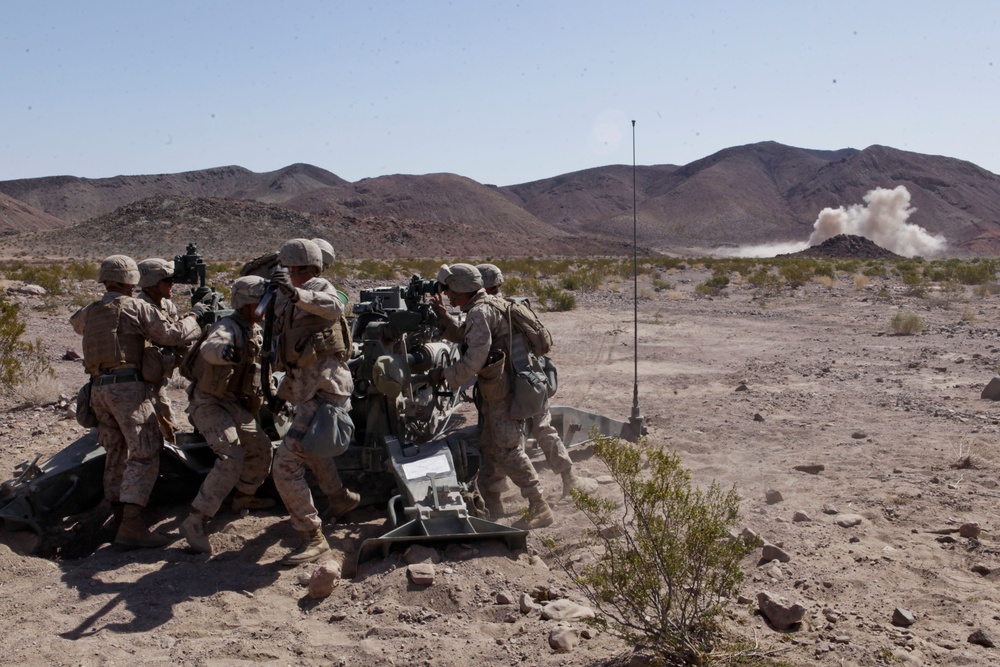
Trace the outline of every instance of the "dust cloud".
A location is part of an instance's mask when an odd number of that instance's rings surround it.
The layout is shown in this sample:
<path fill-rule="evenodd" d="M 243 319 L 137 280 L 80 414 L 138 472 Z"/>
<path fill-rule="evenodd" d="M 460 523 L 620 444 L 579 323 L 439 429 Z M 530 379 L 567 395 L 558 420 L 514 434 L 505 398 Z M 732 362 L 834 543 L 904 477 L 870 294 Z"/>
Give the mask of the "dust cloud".
<path fill-rule="evenodd" d="M 771 257 L 781 254 L 794 253 L 819 244 L 835 236 L 842 234 L 861 236 L 892 252 L 905 257 L 919 256 L 928 257 L 936 255 L 944 251 L 948 243 L 942 235 L 934 236 L 918 225 L 907 222 L 909 216 L 917 209 L 910 207 L 910 194 L 904 185 L 892 189 L 876 188 L 864 195 L 865 205 L 856 204 L 846 207 L 826 208 L 821 211 L 814 225 L 814 230 L 807 242 L 791 242 L 740 247 L 733 249 L 717 249 L 716 254 L 735 257 Z"/>

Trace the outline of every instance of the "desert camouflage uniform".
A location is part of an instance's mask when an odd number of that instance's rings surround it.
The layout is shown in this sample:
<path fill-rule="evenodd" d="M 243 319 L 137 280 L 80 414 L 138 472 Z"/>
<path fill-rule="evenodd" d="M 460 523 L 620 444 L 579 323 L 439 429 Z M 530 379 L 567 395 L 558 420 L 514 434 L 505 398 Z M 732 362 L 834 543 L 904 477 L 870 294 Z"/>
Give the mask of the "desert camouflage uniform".
<path fill-rule="evenodd" d="M 151 399 L 151 389 L 138 372 L 141 359 L 102 369 L 93 377 L 108 378 L 114 375 L 137 379 L 92 387 L 91 404 L 98 420 L 99 440 L 106 453 L 104 480 L 105 498 L 110 501 L 145 506 L 158 475 L 159 455 L 163 442 L 157 423 Z M 122 299 L 118 335 L 137 336 L 160 345 L 177 346 L 198 339 L 200 328 L 194 318 L 183 318 L 173 323 L 169 322 L 160 311 L 140 300 L 114 292 L 106 292 L 100 301 L 80 309 L 70 318 L 74 331 L 82 336 L 85 332 L 87 314 L 94 305 L 106 305 L 117 299 Z"/>
<path fill-rule="evenodd" d="M 232 489 L 252 496 L 266 479 L 270 471 L 272 459 L 272 442 L 258 427 L 252 409 L 259 407 L 259 395 L 255 389 L 259 384 L 257 363 L 261 347 L 261 332 L 258 326 L 248 324 L 238 311 L 215 322 L 199 349 L 193 372 L 199 379 L 188 387 L 189 405 L 187 411 L 192 422 L 218 457 L 191 506 L 209 518 L 215 515 Z M 220 367 L 231 367 L 234 376 L 246 379 L 246 384 L 237 392 L 228 387 L 205 390 L 203 377 Z M 223 359 L 223 353 L 229 345 L 237 351 L 238 364 Z"/>
<path fill-rule="evenodd" d="M 289 429 L 275 455 L 272 475 L 281 498 L 289 512 L 293 527 L 302 532 L 311 532 L 323 527 L 304 473 L 307 466 L 312 470 L 322 491 L 328 496 L 333 497 L 344 488 L 334 459 L 311 456 L 302 449 L 301 441 L 318 409 L 324 401 L 350 410 L 350 396 L 353 391 L 353 380 L 346 363 L 335 356 L 321 356 L 308 366 L 288 368 L 280 389 L 280 395 L 295 406 L 295 415 Z M 297 290 L 299 300 L 293 303 L 280 292 L 276 292 L 274 335 L 276 339 L 303 318 L 310 314 L 329 320 L 332 326 L 338 326 L 344 307 L 331 283 L 322 277 L 313 277 Z"/>
<path fill-rule="evenodd" d="M 506 399 L 495 401 L 482 401 L 483 427 L 480 440 L 482 458 L 479 476 L 479 486 L 484 495 L 498 492 L 503 488 L 505 478 L 509 476 L 525 498 L 540 497 L 542 490 L 537 474 L 521 445 L 521 424 L 510 417 L 512 394 L 508 393 Z M 510 327 L 500 311 L 489 302 L 497 298 L 480 289 L 461 310 L 467 312 L 463 340 L 467 347 L 459 361 L 443 370 L 442 374 L 449 386 L 458 387 L 471 379 L 485 366 L 492 350 L 506 350 L 510 339 Z"/>
<path fill-rule="evenodd" d="M 152 398 L 155 412 L 161 422 L 161 432 L 166 430 L 163 426 L 163 420 L 172 426 L 176 426 L 177 422 L 173 411 L 172 404 L 167 392 L 167 386 L 175 368 L 171 367 L 158 384 L 152 387 Z M 164 298 L 156 301 L 144 291 L 140 291 L 137 298 L 146 302 L 161 311 L 167 321 L 174 323 L 180 318 L 176 305 L 169 299 Z M 183 350 L 172 350 L 177 361 L 184 356 Z"/>

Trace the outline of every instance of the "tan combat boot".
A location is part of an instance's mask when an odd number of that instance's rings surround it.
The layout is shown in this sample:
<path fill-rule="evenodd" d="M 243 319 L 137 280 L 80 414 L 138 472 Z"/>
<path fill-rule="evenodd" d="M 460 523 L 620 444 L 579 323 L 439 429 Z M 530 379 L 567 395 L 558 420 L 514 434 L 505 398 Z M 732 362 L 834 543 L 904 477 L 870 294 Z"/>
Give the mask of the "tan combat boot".
<path fill-rule="evenodd" d="M 161 534 L 149 531 L 141 516 L 142 506 L 126 503 L 123 508 L 123 516 L 114 541 L 116 545 L 133 548 L 146 548 L 161 547 L 171 542 L 169 538 Z"/>
<path fill-rule="evenodd" d="M 485 508 L 490 518 L 495 520 L 503 516 L 505 512 L 500 493 L 491 493 L 487 494 L 483 494 Z"/>
<path fill-rule="evenodd" d="M 346 514 L 359 506 L 361 498 L 359 494 L 351 491 L 345 487 L 334 494 L 328 495 L 329 506 L 323 514 L 322 519 L 328 522 L 335 521 Z"/>
<path fill-rule="evenodd" d="M 580 481 L 571 468 L 561 474 L 563 487 L 562 490 L 562 497 L 567 497 L 571 495 L 571 491 L 575 489 L 580 491 Z"/>
<path fill-rule="evenodd" d="M 258 497 L 252 494 L 248 494 L 241 492 L 237 492 L 234 496 L 231 504 L 233 512 L 239 512 L 243 510 L 260 510 L 273 508 L 277 502 L 272 498 L 262 497 Z"/>
<path fill-rule="evenodd" d="M 517 526 L 528 529 L 535 529 L 551 525 L 554 521 L 554 516 L 551 508 L 540 494 L 529 499 L 529 505 L 524 519 L 518 521 Z"/>
<path fill-rule="evenodd" d="M 200 553 L 212 554 L 211 545 L 205 529 L 205 521 L 207 517 L 197 510 L 192 510 L 188 518 L 180 525 L 180 533 L 186 540 L 191 550 Z"/>
<path fill-rule="evenodd" d="M 313 562 L 319 559 L 331 549 L 321 529 L 317 528 L 311 532 L 303 533 L 303 544 L 281 560 L 281 564 L 287 566 L 295 566 L 301 564 Z"/>

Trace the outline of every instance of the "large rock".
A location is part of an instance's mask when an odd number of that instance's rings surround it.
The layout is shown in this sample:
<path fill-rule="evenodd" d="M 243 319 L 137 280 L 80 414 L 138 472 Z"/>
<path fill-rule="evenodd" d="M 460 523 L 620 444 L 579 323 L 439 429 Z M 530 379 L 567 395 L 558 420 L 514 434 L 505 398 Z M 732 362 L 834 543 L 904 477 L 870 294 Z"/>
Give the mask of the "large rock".
<path fill-rule="evenodd" d="M 572 621 L 590 618 L 594 618 L 596 614 L 593 609 L 566 599 L 558 599 L 547 604 L 542 608 L 541 617 L 545 620 Z"/>
<path fill-rule="evenodd" d="M 310 576 L 308 582 L 308 594 L 310 598 L 317 599 L 325 598 L 329 596 L 339 581 L 341 576 L 341 568 L 339 564 L 334 561 L 328 561 L 319 566 Z"/>
<path fill-rule="evenodd" d="M 786 599 L 766 591 L 760 591 L 757 596 L 758 607 L 761 613 L 776 630 L 785 630 L 801 621 L 806 611 L 804 607 L 797 603 L 791 603 Z"/>

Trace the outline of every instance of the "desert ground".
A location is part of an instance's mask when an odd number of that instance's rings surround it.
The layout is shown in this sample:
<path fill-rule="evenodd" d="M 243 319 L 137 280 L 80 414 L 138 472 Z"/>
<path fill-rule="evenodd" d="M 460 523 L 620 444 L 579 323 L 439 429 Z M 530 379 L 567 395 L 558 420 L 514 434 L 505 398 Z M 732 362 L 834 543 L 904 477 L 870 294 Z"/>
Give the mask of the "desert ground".
<path fill-rule="evenodd" d="M 983 665 L 1000 663 L 1000 648 L 987 647 L 1000 632 L 1000 563 L 997 524 L 1000 406 L 979 396 L 1000 364 L 1000 297 L 961 292 L 910 296 L 897 280 L 874 278 L 864 287 L 842 273 L 832 287 L 817 283 L 762 299 L 747 285 L 733 284 L 716 298 L 699 297 L 694 288 L 712 274 L 695 266 L 668 274 L 673 289 L 643 290 L 638 317 L 638 399 L 652 442 L 678 452 L 698 484 L 735 485 L 742 499 L 742 524 L 788 555 L 787 562 L 764 561 L 759 550 L 744 562 L 746 579 L 725 620 L 731 634 L 770 651 L 785 665 Z M 78 558 L 23 555 L 24 533 L 0 532 L 0 615 L 4 629 L 0 663 L 34 665 L 415 665 L 465 667 L 474 661 L 495 665 L 604 665 L 630 649 L 609 634 L 595 633 L 579 620 L 543 619 L 538 610 L 521 610 L 521 595 L 588 604 L 542 541 L 553 538 L 568 558 L 586 558 L 575 550 L 585 526 L 584 515 L 559 497 L 560 481 L 538 458 L 539 474 L 556 511 L 557 523 L 531 534 L 526 552 L 510 552 L 495 543 L 472 543 L 441 550 L 432 585 L 411 584 L 401 553 L 365 564 L 354 579 L 341 581 L 328 598 L 311 599 L 301 581 L 318 565 L 284 569 L 276 562 L 297 542 L 281 508 L 248 516 L 222 511 L 211 525 L 214 556 L 189 554 L 182 539 L 163 549 L 123 551 L 104 544 Z M 554 336 L 560 386 L 555 402 L 626 420 L 633 404 L 633 335 L 631 285 L 626 283 L 579 295 L 576 310 L 542 315 Z M 61 403 L 25 407 L 6 402 L 0 415 L 0 478 L 12 477 L 14 465 L 37 454 L 51 455 L 83 433 Z M 73 395 L 85 376 L 79 361 L 62 361 L 64 352 L 81 348 L 68 323 L 69 305 L 48 312 L 31 308 L 40 300 L 8 284 L 9 296 L 25 305 L 29 338 L 44 341 L 62 394 Z M 348 556 L 361 536 L 377 535 L 385 519 L 384 507 L 365 507 L 325 532 Z M 778 631 L 757 610 L 757 594 L 765 590 L 806 608 L 800 624 Z M 600 494 L 615 498 L 616 488 L 588 445 L 571 450 L 579 473 L 598 481 Z M 187 506 L 177 501 L 152 508 L 161 528 L 176 535 Z M 922 334 L 894 335 L 889 321 L 899 311 L 918 314 L 927 324 Z M 556 651 L 549 642 L 561 627 L 569 650 Z M 893 624 L 896 609 L 909 611 L 912 625 Z M 843 528 L 835 522 L 846 515 L 859 515 L 858 525 Z M 961 525 L 978 523 L 982 534 L 970 538 Z M 523 503 L 514 489 L 504 499 L 514 509 Z M 814 475 L 795 466 L 823 466 Z M 185 405 L 178 385 L 175 403 Z"/>

